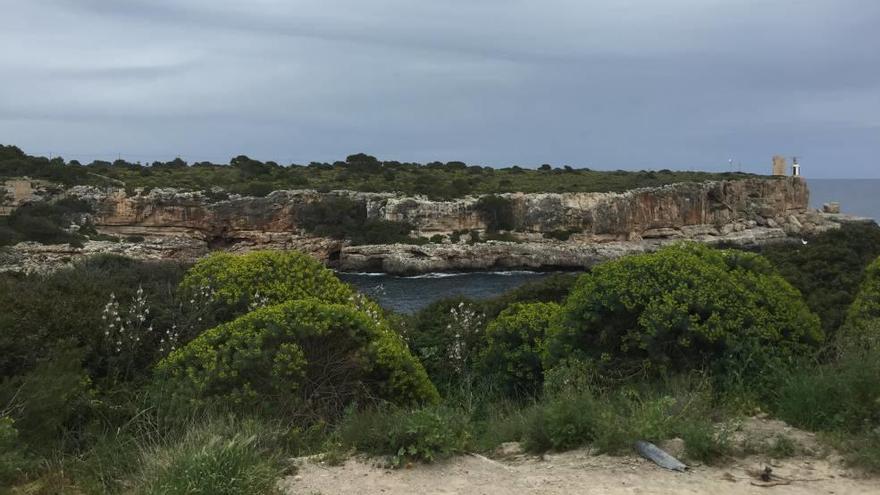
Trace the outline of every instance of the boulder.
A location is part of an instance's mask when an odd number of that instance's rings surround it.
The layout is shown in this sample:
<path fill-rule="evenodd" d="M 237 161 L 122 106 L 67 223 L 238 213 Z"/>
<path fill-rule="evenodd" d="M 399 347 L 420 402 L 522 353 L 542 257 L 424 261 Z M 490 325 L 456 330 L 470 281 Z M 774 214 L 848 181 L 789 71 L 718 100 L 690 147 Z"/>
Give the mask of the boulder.
<path fill-rule="evenodd" d="M 822 209 L 824 213 L 835 214 L 841 214 L 841 207 L 839 202 L 830 202 L 823 204 Z"/>

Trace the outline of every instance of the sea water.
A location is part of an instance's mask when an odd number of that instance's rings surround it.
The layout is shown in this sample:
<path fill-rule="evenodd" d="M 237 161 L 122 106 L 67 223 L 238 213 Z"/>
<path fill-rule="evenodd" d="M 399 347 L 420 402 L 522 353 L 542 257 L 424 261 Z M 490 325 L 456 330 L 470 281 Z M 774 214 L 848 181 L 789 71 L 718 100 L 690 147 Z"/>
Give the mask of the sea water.
<path fill-rule="evenodd" d="M 880 179 L 808 179 L 807 183 L 811 192 L 810 201 L 812 207 L 821 208 L 824 203 L 833 202 L 839 202 L 843 213 L 867 217 L 880 221 Z"/>
<path fill-rule="evenodd" d="M 437 300 L 459 296 L 475 299 L 484 299 L 494 297 L 528 282 L 538 280 L 550 274 L 545 272 L 521 271 L 498 271 L 494 272 L 448 273 L 434 273 L 405 277 L 376 273 L 337 273 L 340 278 L 377 301 L 381 305 L 387 309 L 402 313 L 413 313 Z"/>

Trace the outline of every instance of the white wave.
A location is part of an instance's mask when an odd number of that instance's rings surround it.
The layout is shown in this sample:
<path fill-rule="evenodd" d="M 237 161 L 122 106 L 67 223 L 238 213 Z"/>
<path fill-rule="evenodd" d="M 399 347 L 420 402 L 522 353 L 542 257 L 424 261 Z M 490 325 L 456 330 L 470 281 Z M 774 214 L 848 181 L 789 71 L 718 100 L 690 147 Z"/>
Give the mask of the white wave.
<path fill-rule="evenodd" d="M 401 277 L 399 278 L 418 279 L 431 279 L 444 278 L 465 276 L 470 274 L 474 272 L 432 272 L 423 274 L 411 276 Z"/>
<path fill-rule="evenodd" d="M 435 279 L 472 276 L 484 275 L 503 276 L 529 276 L 546 275 L 551 272 L 545 272 L 526 270 L 511 270 L 507 271 L 488 271 L 482 272 L 478 271 L 464 272 L 432 272 L 416 275 L 405 276 L 393 275 L 380 272 L 336 272 L 342 275 L 365 277 L 388 277 L 408 279 Z"/>

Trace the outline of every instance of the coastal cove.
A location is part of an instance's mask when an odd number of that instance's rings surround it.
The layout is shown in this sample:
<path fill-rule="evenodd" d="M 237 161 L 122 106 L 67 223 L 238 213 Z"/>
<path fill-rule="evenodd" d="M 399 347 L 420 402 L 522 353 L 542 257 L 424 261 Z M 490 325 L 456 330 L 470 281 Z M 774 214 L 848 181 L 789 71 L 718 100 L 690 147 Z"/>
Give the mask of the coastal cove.
<path fill-rule="evenodd" d="M 493 272 L 433 273 L 406 277 L 379 273 L 353 273 L 337 272 L 337 276 L 343 281 L 352 285 L 387 309 L 404 314 L 412 314 L 436 301 L 448 298 L 458 297 L 479 300 L 495 297 L 530 282 L 536 282 L 556 273 L 570 273 L 574 274 L 582 272 L 497 271 Z"/>

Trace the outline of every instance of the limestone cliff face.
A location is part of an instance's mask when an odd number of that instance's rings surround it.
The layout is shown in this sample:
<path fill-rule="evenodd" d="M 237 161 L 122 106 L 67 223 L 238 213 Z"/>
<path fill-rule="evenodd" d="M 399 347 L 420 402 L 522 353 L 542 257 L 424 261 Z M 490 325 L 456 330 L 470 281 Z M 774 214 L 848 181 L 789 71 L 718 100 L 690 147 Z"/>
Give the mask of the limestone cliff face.
<path fill-rule="evenodd" d="M 651 234 L 656 229 L 679 229 L 686 226 L 707 225 L 719 226 L 745 220 L 783 218 L 806 211 L 810 197 L 806 182 L 796 178 L 754 179 L 699 183 L 687 183 L 615 193 L 503 194 L 511 201 L 518 230 L 541 233 L 557 230 L 574 230 L 598 237 L 607 236 L 621 238 Z M 298 231 L 298 213 L 306 204 L 320 200 L 323 194 L 307 190 L 274 192 L 265 198 L 237 197 L 213 202 L 208 194 L 159 189 L 129 197 L 123 190 L 102 190 L 92 187 L 74 187 L 68 194 L 90 200 L 96 207 L 95 221 L 98 226 L 139 228 L 160 233 L 166 229 L 189 231 L 209 238 L 239 231 L 289 233 Z M 391 194 L 336 191 L 328 195 L 344 195 L 364 204 L 369 217 L 410 223 L 418 232 L 432 234 L 458 230 L 485 229 L 486 225 L 476 209 L 478 198 L 470 197 L 452 201 L 437 201 Z"/>
<path fill-rule="evenodd" d="M 448 234 L 454 231 L 483 230 L 487 227 L 477 208 L 478 198 L 470 197 L 449 201 L 432 201 L 422 197 L 408 197 L 400 194 L 339 191 L 324 194 L 309 190 L 276 191 L 264 198 L 231 196 L 207 192 L 183 192 L 172 189 L 156 189 L 129 195 L 122 189 L 77 186 L 61 193 L 87 200 L 95 207 L 93 221 L 100 232 L 124 236 L 142 235 L 145 239 L 136 251 L 150 253 L 150 257 L 161 257 L 163 246 L 167 246 L 167 258 L 194 259 L 213 249 L 240 251 L 262 248 L 301 249 L 337 268 L 355 270 L 378 270 L 396 273 L 467 269 L 577 267 L 628 252 L 636 252 L 681 239 L 746 244 L 777 240 L 792 235 L 832 228 L 837 224 L 808 209 L 809 191 L 806 182 L 799 178 L 752 179 L 680 184 L 615 193 L 582 193 L 506 194 L 513 211 L 517 242 L 451 243 Z M 346 196 L 364 204 L 368 217 L 409 223 L 420 236 L 442 235 L 445 242 L 419 246 L 403 245 L 351 246 L 341 241 L 311 236 L 300 228 L 299 218 L 304 206 L 328 195 Z M 545 239 L 542 234 L 562 230 L 575 232 L 567 242 Z M 28 249 L 45 254 L 45 248 L 23 246 Z"/>

